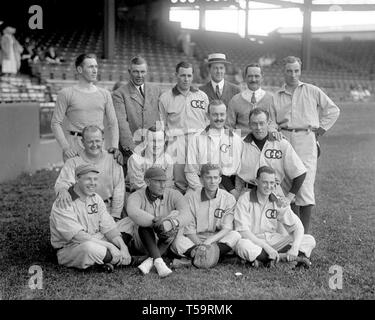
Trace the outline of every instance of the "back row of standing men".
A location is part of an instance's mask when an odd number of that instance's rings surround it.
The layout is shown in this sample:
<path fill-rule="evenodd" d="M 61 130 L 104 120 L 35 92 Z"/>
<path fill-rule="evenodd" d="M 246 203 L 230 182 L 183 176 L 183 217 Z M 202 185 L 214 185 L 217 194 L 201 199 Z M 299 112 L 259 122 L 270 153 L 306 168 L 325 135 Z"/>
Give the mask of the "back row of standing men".
<path fill-rule="evenodd" d="M 315 204 L 314 185 L 318 154 L 317 139 L 334 124 L 339 115 L 339 109 L 327 95 L 317 87 L 300 81 L 301 69 L 301 59 L 292 56 L 285 58 L 283 68 L 285 85 L 274 94 L 261 89 L 263 74 L 259 64 L 250 64 L 244 68 L 244 78 L 247 83 L 247 89 L 241 92 L 239 88 L 223 79 L 227 62 L 224 54 L 215 53 L 208 56 L 211 81 L 198 89 L 192 86 L 194 69 L 190 63 L 182 62 L 176 66 L 177 85 L 163 93 L 158 86 L 145 82 L 147 63 L 142 57 L 132 58 L 129 68 L 130 81 L 113 92 L 112 97 L 109 92 L 94 85 L 99 70 L 94 55 L 82 55 L 77 58 L 76 65 L 80 80 L 77 86 L 64 89 L 59 93 L 51 127 L 63 151 L 64 160 L 71 158 L 67 163 L 77 161 L 76 155 L 87 161 L 92 160 L 101 147 L 98 130 L 104 130 L 103 119 L 107 117 L 110 140 L 109 150 L 119 160 L 125 157 L 125 170 L 134 190 L 144 183 L 142 175 L 148 168 L 156 164 L 168 170 L 168 163 L 173 163 L 173 178 L 175 187 L 183 193 L 188 189 L 198 190 L 202 185 L 199 178 L 201 166 L 206 163 L 217 163 L 222 169 L 221 186 L 238 199 L 244 188 L 253 188 L 258 168 L 267 165 L 275 170 L 280 190 L 279 195 L 287 205 L 294 202 L 294 210 L 300 217 L 307 233 L 312 209 Z M 116 208 L 117 200 L 111 187 L 103 192 L 102 198 Z M 66 192 L 58 192 L 58 200 L 63 204 L 70 199 Z M 167 155 L 158 163 L 164 150 L 164 141 L 168 141 Z M 110 178 L 109 171 L 101 170 L 103 177 Z M 120 213 L 114 209 L 112 216 L 120 218 Z M 62 125 L 66 117 L 66 135 Z M 117 194 L 124 194 L 124 189 L 117 189 Z M 123 181 L 117 181 L 116 185 L 124 185 Z"/>

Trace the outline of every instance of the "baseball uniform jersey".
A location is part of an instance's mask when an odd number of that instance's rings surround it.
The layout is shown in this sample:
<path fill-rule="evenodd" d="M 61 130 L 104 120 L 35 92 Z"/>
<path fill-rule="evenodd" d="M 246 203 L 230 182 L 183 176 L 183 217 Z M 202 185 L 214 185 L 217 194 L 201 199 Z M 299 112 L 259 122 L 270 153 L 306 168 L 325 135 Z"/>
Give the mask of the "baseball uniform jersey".
<path fill-rule="evenodd" d="M 289 191 L 292 180 L 307 171 L 302 161 L 296 153 L 291 145 L 287 140 L 283 139 L 279 141 L 275 139 L 272 135 L 268 135 L 267 139 L 261 151 L 254 141 L 251 133 L 244 138 L 243 150 L 241 158 L 241 166 L 237 176 L 241 179 L 237 179 L 236 188 L 239 192 L 243 188 L 244 182 L 255 184 L 256 174 L 258 169 L 263 166 L 268 166 L 272 168 L 276 171 L 276 179 L 278 184 L 280 184 L 286 196 Z M 301 202 L 299 192 L 295 202 Z"/>
<path fill-rule="evenodd" d="M 291 210 L 290 206 L 282 208 L 277 206 L 277 200 L 275 196 L 271 194 L 265 203 L 260 203 L 258 199 L 256 188 L 243 194 L 238 200 L 234 216 L 235 230 L 241 233 L 243 231 L 250 231 L 257 237 L 265 241 L 276 250 L 280 250 L 287 245 L 293 243 L 293 238 L 289 235 L 278 233 L 279 227 L 280 222 L 290 234 L 298 227 L 303 228 L 302 224 L 298 217 Z M 261 253 L 262 248 L 248 239 L 242 239 L 237 243 L 236 251 L 239 256 L 250 261 L 254 261 L 257 256 Z M 299 250 L 303 252 L 309 257 L 313 248 L 315 247 L 315 239 L 310 235 L 304 235 L 302 242 L 300 246 Z"/>
<path fill-rule="evenodd" d="M 229 232 L 218 241 L 226 244 L 233 249 L 240 238 L 240 234 L 232 230 L 234 229 L 233 221 L 234 217 L 233 217 L 236 201 L 233 195 L 222 189 L 218 189 L 215 198 L 211 199 L 208 198 L 204 189 L 204 188 L 191 192 L 190 192 L 185 195 L 189 207 L 189 211 L 192 217 L 191 222 L 184 228 L 184 235 L 195 234 L 203 241 L 209 237 L 226 228 Z M 177 239 L 174 245 L 175 250 L 181 255 L 195 245 L 188 237 L 184 236 Z"/>
<path fill-rule="evenodd" d="M 174 183 L 173 178 L 173 159 L 169 154 L 165 152 L 159 157 L 154 159 L 153 154 L 146 153 L 144 157 L 134 152 L 128 160 L 128 165 L 127 180 L 129 181 L 131 190 L 137 190 L 146 187 L 146 184 L 144 180 L 144 175 L 147 169 L 154 166 L 162 168 L 166 173 L 167 178 L 167 182 L 166 187 L 169 188 L 173 187 Z"/>
<path fill-rule="evenodd" d="M 72 197 L 72 205 L 65 209 L 59 208 L 54 201 L 50 216 L 51 245 L 58 250 L 57 255 L 59 264 L 71 267 L 75 267 L 84 269 L 96 263 L 102 264 L 107 250 L 105 246 L 89 241 L 93 238 L 105 241 L 110 240 L 121 235 L 117 228 L 114 220 L 109 214 L 103 201 L 99 195 L 95 194 L 84 199 L 80 198 L 71 187 L 69 191 Z M 85 239 L 81 243 L 73 238 L 79 234 Z"/>
<path fill-rule="evenodd" d="M 241 137 L 234 133 L 232 130 L 223 128 L 219 134 L 207 127 L 206 129 L 192 137 L 189 141 L 187 161 L 185 169 L 186 178 L 189 184 L 189 187 L 195 190 L 202 187 L 199 177 L 200 168 L 204 164 L 210 163 L 219 165 L 221 167 L 223 175 L 230 176 L 235 175 L 239 169 L 243 144 Z"/>
<path fill-rule="evenodd" d="M 310 84 L 299 82 L 299 83 L 293 94 L 287 91 L 285 85 L 275 94 L 271 115 L 274 121 L 282 128 L 295 129 L 300 129 L 294 132 L 283 130 L 282 132 L 291 144 L 303 162 L 307 170 L 306 177 L 301 187 L 299 192 L 304 201 L 304 205 L 315 205 L 314 185 L 317 163 L 317 154 L 316 139 L 314 130 L 320 127 L 326 130 L 330 129 L 336 121 L 339 115 L 340 111 L 334 102 L 319 88 Z"/>
<path fill-rule="evenodd" d="M 94 163 L 87 158 L 83 152 L 80 156 L 68 159 L 62 168 L 55 184 L 55 189 L 56 195 L 62 189 L 68 190 L 76 182 L 75 169 L 79 166 L 86 163 L 93 163 L 97 168 L 99 172 L 98 177 L 97 192 L 104 201 L 110 214 L 116 218 L 121 218 L 121 214 L 124 206 L 125 189 L 123 169 L 116 161 L 113 157 L 114 156 L 103 149 L 102 156 Z"/>

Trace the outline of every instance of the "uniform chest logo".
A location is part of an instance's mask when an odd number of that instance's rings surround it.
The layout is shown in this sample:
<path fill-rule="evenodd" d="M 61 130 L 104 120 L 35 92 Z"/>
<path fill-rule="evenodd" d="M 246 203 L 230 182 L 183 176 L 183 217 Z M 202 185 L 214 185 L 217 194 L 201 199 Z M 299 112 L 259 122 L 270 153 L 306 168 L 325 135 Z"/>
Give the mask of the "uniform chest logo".
<path fill-rule="evenodd" d="M 205 101 L 201 100 L 191 100 L 191 107 L 194 108 L 201 109 L 205 110 Z"/>
<path fill-rule="evenodd" d="M 274 209 L 268 209 L 265 214 L 268 219 L 277 219 L 278 215 L 278 211 Z"/>
<path fill-rule="evenodd" d="M 271 159 L 281 159 L 283 154 L 281 150 L 273 149 L 267 149 L 264 154 L 266 158 Z"/>
<path fill-rule="evenodd" d="M 99 204 L 96 203 L 88 205 L 88 214 L 93 214 L 98 213 L 98 205 Z"/>
<path fill-rule="evenodd" d="M 220 146 L 220 151 L 224 153 L 227 153 L 230 148 L 231 145 L 223 144 Z"/>
<path fill-rule="evenodd" d="M 218 208 L 216 210 L 215 208 L 214 215 L 215 217 L 219 219 L 221 219 L 223 217 L 225 210 Z"/>

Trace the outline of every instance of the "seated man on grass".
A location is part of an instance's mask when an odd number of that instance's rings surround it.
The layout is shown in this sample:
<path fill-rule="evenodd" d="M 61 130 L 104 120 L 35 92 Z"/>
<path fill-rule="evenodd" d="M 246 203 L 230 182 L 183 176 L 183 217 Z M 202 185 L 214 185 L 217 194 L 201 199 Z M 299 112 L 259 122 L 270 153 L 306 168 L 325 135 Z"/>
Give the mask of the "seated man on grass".
<path fill-rule="evenodd" d="M 275 170 L 267 166 L 263 166 L 258 169 L 256 177 L 256 187 L 245 193 L 239 198 L 234 215 L 235 223 L 235 229 L 241 234 L 242 238 L 238 242 L 235 250 L 240 257 L 256 266 L 261 262 L 266 266 L 270 266 L 272 262 L 277 262 L 279 259 L 279 253 L 286 252 L 288 261 L 295 261 L 299 257 L 309 258 L 316 245 L 315 239 L 310 235 L 304 234 L 304 229 L 301 221 L 293 212 L 290 206 L 280 207 L 277 205 L 278 201 L 274 193 L 276 186 L 276 174 Z M 288 233 L 287 235 L 278 233 L 278 223 L 282 224 Z M 303 264 L 297 264 L 298 267 Z"/>
<path fill-rule="evenodd" d="M 233 230 L 234 212 L 236 201 L 234 196 L 224 189 L 219 188 L 221 181 L 221 170 L 220 166 L 212 164 L 205 164 L 201 166 L 200 177 L 203 187 L 193 192 L 189 192 L 185 196 L 189 206 L 189 210 L 193 218 L 184 231 L 184 236 L 177 238 L 174 244 L 174 249 L 178 254 L 189 258 L 194 255 L 194 248 L 202 244 L 208 245 L 215 244 L 219 247 L 219 255 L 221 257 L 233 250 L 241 237 L 239 233 Z"/>
<path fill-rule="evenodd" d="M 167 177 L 165 171 L 158 167 L 151 167 L 145 173 L 145 180 L 147 187 L 139 189 L 129 196 L 127 204 L 127 213 L 135 225 L 133 231 L 129 233 L 133 238 L 133 243 L 132 248 L 144 253 L 146 258 L 138 267 L 145 276 L 155 267 L 160 277 L 165 277 L 171 274 L 172 270 L 168 267 L 163 259 L 172 243 L 177 239 L 179 230 L 189 223 L 190 217 L 185 199 L 179 191 L 170 188 L 166 188 Z M 160 224 L 164 230 L 161 230 Z"/>
<path fill-rule="evenodd" d="M 132 262 L 128 249 L 123 240 L 114 220 L 107 211 L 105 204 L 100 196 L 95 192 L 97 187 L 99 171 L 93 164 L 84 164 L 79 166 L 75 169 L 76 183 L 68 189 L 71 199 L 71 205 L 64 208 L 57 206 L 57 199 L 53 205 L 50 217 L 51 244 L 57 252 L 58 263 L 65 266 L 85 269 L 96 264 L 105 267 L 108 271 L 112 271 L 114 265 L 128 265 Z"/>

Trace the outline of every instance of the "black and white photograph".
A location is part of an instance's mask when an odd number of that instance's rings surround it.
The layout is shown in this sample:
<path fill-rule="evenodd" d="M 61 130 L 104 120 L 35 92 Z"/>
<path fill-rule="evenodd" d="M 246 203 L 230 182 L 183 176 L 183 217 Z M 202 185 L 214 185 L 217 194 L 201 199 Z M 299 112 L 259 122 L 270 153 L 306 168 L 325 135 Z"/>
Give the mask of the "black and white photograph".
<path fill-rule="evenodd" d="M 252 301 L 297 300 L 375 300 L 375 62 L 375 0 L 94 0 L 90 1 L 56 0 L 4 0 L 0 7 L 0 301 L 23 300 L 91 300 L 122 301 L 133 319 L 190 319 L 202 317 L 244 319 Z"/>

